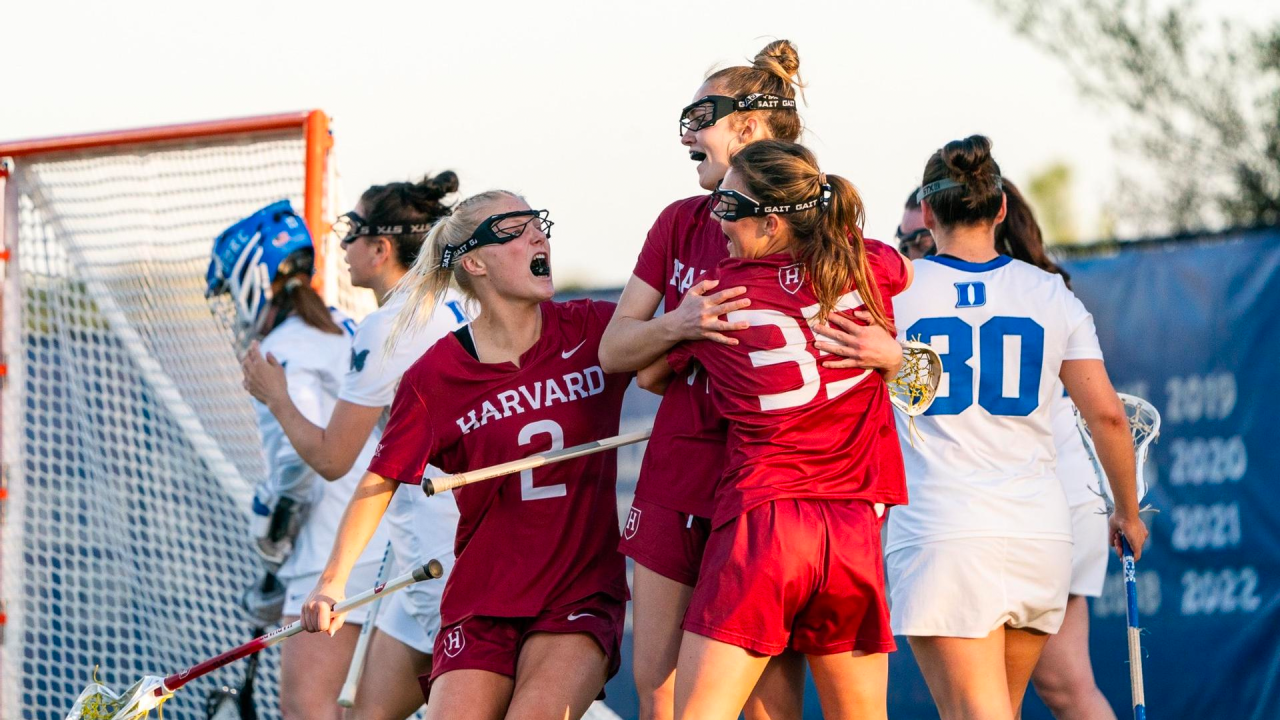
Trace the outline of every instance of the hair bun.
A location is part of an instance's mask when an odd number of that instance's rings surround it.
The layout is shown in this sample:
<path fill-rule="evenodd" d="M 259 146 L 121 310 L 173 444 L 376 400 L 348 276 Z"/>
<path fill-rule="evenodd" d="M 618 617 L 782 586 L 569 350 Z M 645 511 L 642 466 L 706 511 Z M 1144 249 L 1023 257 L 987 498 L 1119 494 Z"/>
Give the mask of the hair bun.
<path fill-rule="evenodd" d="M 767 71 L 777 75 L 787 82 L 793 82 L 798 79 L 800 61 L 797 50 L 790 41 L 783 39 L 771 42 L 756 55 L 753 62 L 753 66 L 758 69 Z"/>
<path fill-rule="evenodd" d="M 457 191 L 459 187 L 459 180 L 457 175 L 452 171 L 445 170 L 434 177 L 426 177 L 414 185 L 415 195 L 426 201 L 437 201 L 449 194 Z"/>
<path fill-rule="evenodd" d="M 950 177 L 964 184 L 967 189 L 966 196 L 974 202 L 999 190 L 998 181 L 999 169 L 991 154 L 991 141 L 987 137 L 980 135 L 973 135 L 961 140 L 950 141 L 942 149 L 940 155 Z"/>
<path fill-rule="evenodd" d="M 973 135 L 964 139 L 948 142 L 942 149 L 941 158 L 952 176 L 957 179 L 975 177 L 991 169 L 991 141 L 983 135 Z"/>

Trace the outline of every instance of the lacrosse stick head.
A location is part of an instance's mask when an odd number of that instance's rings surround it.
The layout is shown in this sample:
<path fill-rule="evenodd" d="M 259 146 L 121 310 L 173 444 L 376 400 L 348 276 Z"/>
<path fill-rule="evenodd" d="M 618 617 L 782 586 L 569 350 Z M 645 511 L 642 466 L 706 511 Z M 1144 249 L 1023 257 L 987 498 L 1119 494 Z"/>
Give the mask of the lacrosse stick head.
<path fill-rule="evenodd" d="M 119 695 L 95 680 L 80 694 L 65 720 L 140 720 L 146 717 L 173 695 L 165 688 L 162 677 L 146 676 Z"/>
<path fill-rule="evenodd" d="M 1137 497 L 1140 506 L 1149 488 L 1145 475 L 1144 467 L 1149 454 L 1150 447 L 1159 436 L 1161 421 L 1160 414 L 1152 404 L 1143 398 L 1124 393 L 1118 393 L 1125 410 L 1134 448 Z M 1114 508 L 1114 497 L 1108 481 L 1099 461 L 1089 428 L 1077 408 L 1076 413 L 1077 425 L 1087 451 L 1098 475 L 1101 493 L 1107 504 L 1108 512 Z"/>
<path fill-rule="evenodd" d="M 934 401 L 942 373 L 942 363 L 937 352 L 928 344 L 910 340 L 902 343 L 903 351 L 903 363 L 898 373 L 888 384 L 892 402 L 896 408 L 911 418 L 924 413 Z"/>

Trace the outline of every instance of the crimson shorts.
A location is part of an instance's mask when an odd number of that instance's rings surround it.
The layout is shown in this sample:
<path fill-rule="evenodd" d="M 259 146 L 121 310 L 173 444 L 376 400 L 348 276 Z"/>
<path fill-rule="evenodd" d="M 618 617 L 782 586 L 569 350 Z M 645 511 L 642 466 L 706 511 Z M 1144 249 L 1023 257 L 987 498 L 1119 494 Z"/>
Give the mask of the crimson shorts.
<path fill-rule="evenodd" d="M 603 594 L 597 594 L 545 612 L 535 617 L 503 617 L 473 616 L 459 623 L 442 628 L 435 641 L 431 674 L 418 677 L 424 696 L 428 697 L 430 684 L 441 675 L 454 670 L 469 669 L 483 670 L 515 678 L 518 655 L 525 640 L 533 633 L 587 633 L 598 643 L 607 658 L 607 679 L 613 677 L 619 669 L 626 603 Z"/>
<path fill-rule="evenodd" d="M 619 551 L 655 573 L 688 586 L 696 586 L 707 540 L 711 533 L 710 520 L 668 509 L 638 498 L 633 503 L 623 528 Z"/>
<path fill-rule="evenodd" d="M 685 630 L 765 655 L 778 655 L 786 649 L 816 655 L 855 651 L 870 653 L 891 652 L 897 648 L 890 630 L 880 538 L 880 522 L 871 503 L 859 500 L 833 500 L 783 499 L 762 504 L 713 531 L 707 545 L 699 580 L 683 623 Z"/>

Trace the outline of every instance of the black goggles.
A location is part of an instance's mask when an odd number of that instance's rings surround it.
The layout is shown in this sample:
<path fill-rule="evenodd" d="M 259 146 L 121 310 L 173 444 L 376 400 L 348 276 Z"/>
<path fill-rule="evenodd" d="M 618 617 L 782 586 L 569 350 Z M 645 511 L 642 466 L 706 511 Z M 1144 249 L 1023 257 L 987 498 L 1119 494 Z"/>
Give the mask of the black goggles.
<path fill-rule="evenodd" d="M 900 225 L 895 231 L 895 238 L 899 241 L 900 245 L 914 245 L 918 243 L 923 236 L 931 236 L 931 232 L 927 227 L 923 227 L 908 233 L 904 233 Z"/>
<path fill-rule="evenodd" d="M 381 225 L 372 225 L 356 212 L 352 211 L 345 214 L 336 219 L 331 227 L 331 231 L 339 240 L 341 247 L 346 248 L 359 237 L 370 237 L 425 234 L 430 228 L 430 223 L 416 224 L 406 224 L 402 223 Z"/>
<path fill-rule="evenodd" d="M 509 242 L 519 237 L 532 222 L 548 239 L 551 237 L 550 230 L 555 223 L 549 220 L 549 210 L 516 211 L 489 216 L 479 224 L 468 239 L 459 245 L 446 245 L 443 251 L 440 264 L 441 269 L 449 269 L 465 254 L 482 246 Z"/>
<path fill-rule="evenodd" d="M 754 93 L 743 98 L 738 98 L 716 95 L 707 95 L 682 109 L 680 119 L 680 132 L 681 136 L 690 131 L 697 131 L 713 125 L 721 119 L 735 112 L 752 110 L 783 109 L 796 110 L 796 100 L 763 93 Z"/>
<path fill-rule="evenodd" d="M 824 209 L 830 204 L 831 186 L 824 183 L 820 196 L 801 202 L 769 205 L 759 203 L 743 193 L 733 190 L 718 188 L 712 194 L 711 214 L 717 218 L 732 222 L 748 217 L 762 216 L 768 214 L 788 214 L 806 211 L 818 207 Z"/>

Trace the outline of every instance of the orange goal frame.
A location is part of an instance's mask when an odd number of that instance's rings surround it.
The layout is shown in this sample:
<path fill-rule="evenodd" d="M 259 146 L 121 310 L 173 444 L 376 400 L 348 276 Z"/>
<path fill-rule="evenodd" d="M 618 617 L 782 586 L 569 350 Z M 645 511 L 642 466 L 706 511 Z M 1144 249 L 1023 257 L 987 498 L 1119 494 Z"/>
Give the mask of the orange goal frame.
<path fill-rule="evenodd" d="M 305 139 L 305 168 L 303 216 L 313 237 L 316 250 L 314 284 L 323 296 L 326 260 L 324 238 L 329 228 L 325 218 L 329 158 L 333 143 L 328 117 L 321 109 L 295 112 L 124 130 L 109 131 L 16 141 L 0 141 L 0 159 L 7 158 L 17 159 L 34 156 L 53 156 L 109 146 L 157 146 L 177 144 L 201 138 L 301 133 Z M 8 260 L 10 250 L 7 239 L 5 246 L 0 249 L 0 260 Z M 8 174 L 0 167 L 0 178 Z"/>

